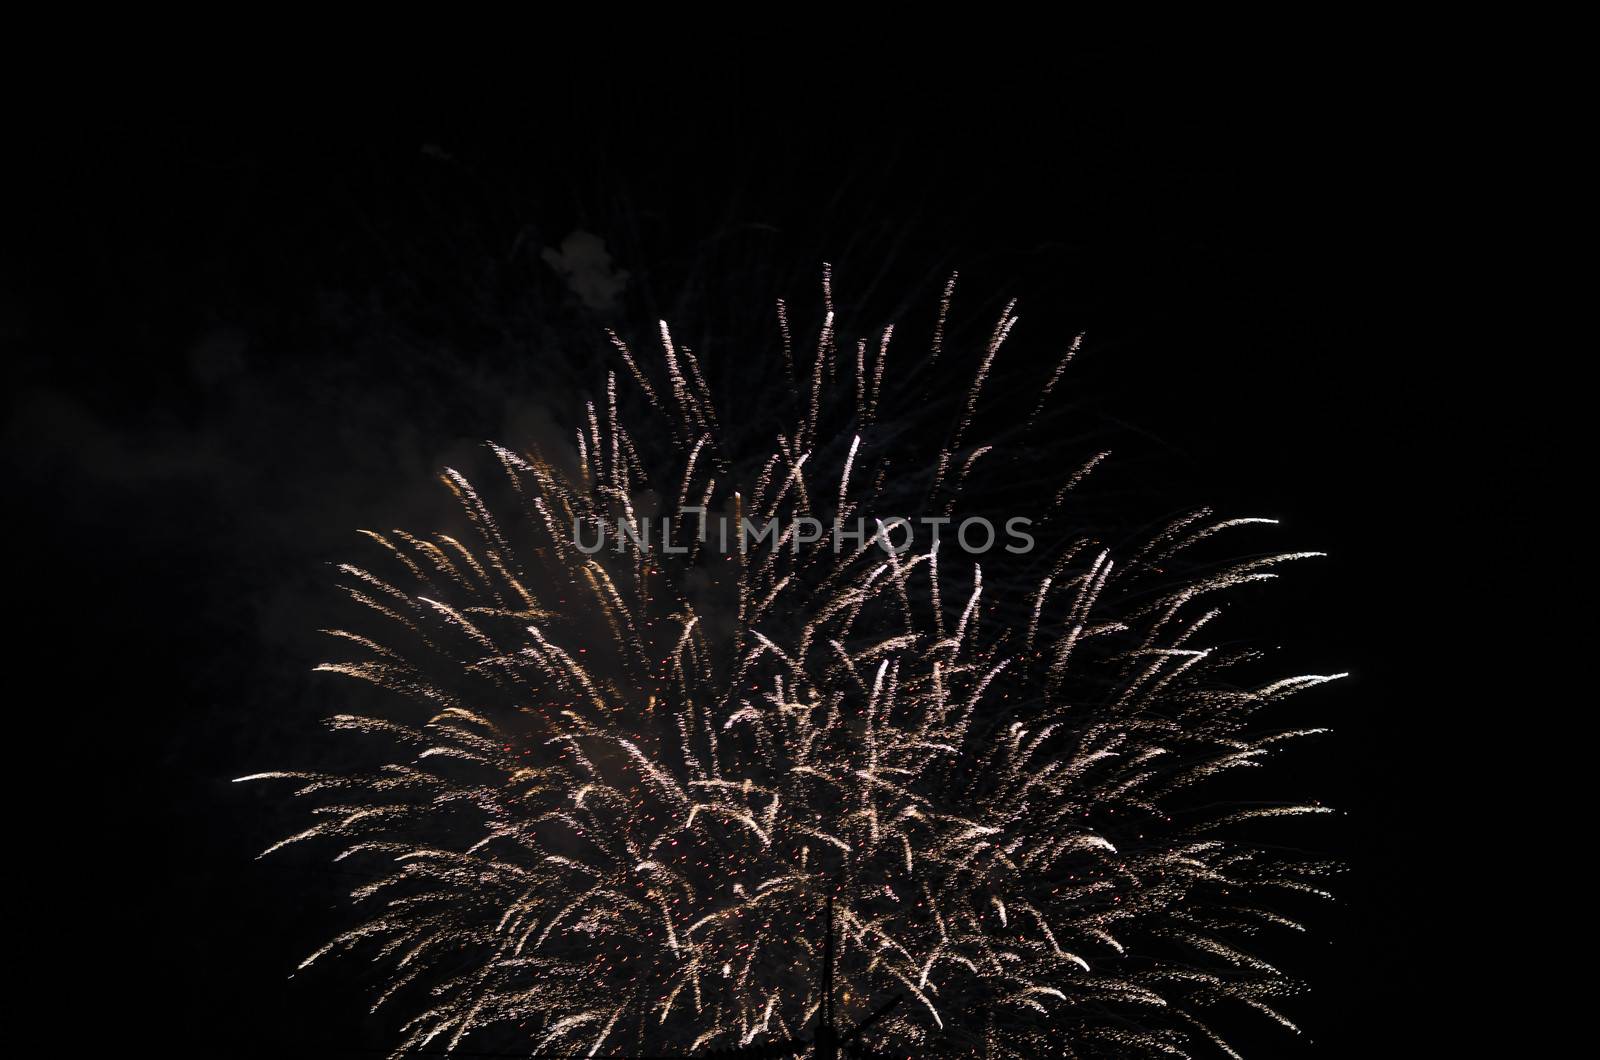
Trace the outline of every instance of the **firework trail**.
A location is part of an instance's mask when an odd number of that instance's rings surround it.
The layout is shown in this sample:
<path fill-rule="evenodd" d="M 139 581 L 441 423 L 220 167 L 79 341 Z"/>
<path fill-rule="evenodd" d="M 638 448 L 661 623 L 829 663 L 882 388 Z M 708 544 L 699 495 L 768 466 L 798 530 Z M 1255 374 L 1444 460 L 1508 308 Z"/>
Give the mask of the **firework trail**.
<path fill-rule="evenodd" d="M 376 1003 L 406 1010 L 397 1055 L 512 1039 L 534 1055 L 688 1051 L 772 1042 L 801 1034 L 817 1015 L 821 896 L 835 895 L 845 1020 L 897 994 L 905 1001 L 868 1036 L 876 1049 L 1036 1056 L 1232 1055 L 1210 1013 L 1237 1006 L 1294 1028 L 1275 1006 L 1298 986 L 1255 952 L 1254 938 L 1301 927 L 1281 912 L 1286 894 L 1318 894 L 1329 865 L 1242 837 L 1249 819 L 1326 812 L 1318 806 L 1225 802 L 1195 794 L 1219 775 L 1254 766 L 1305 732 L 1272 726 L 1267 708 L 1330 677 L 1302 676 L 1255 684 L 1239 676 L 1251 653 L 1206 642 L 1228 590 L 1267 578 L 1299 552 L 1206 566 L 1183 561 L 1198 542 L 1248 521 L 1192 512 L 1120 551 L 1069 525 L 1069 492 L 1105 454 L 1065 464 L 1038 490 L 1033 553 L 969 555 L 947 537 L 895 555 L 889 518 L 922 510 L 961 520 L 966 482 L 1020 438 L 1040 429 L 1038 416 L 975 445 L 970 437 L 990 371 L 1017 319 L 1009 305 L 980 349 L 937 451 L 889 459 L 906 433 L 878 420 L 896 374 L 893 330 L 853 344 L 840 338 L 830 293 L 816 341 L 803 340 L 780 303 L 789 419 L 765 425 L 759 448 L 731 442 L 697 356 L 660 324 L 650 357 L 613 334 L 617 368 L 573 428 L 571 452 L 490 448 L 498 467 L 481 490 L 454 469 L 442 477 L 461 505 L 462 530 L 428 536 L 367 530 L 375 559 L 339 569 L 364 622 L 332 633 L 348 655 L 320 667 L 382 688 L 383 716 L 337 715 L 330 726 L 362 735 L 380 764 L 362 773 L 271 772 L 241 780 L 285 780 L 314 805 L 312 824 L 266 852 L 315 839 L 374 873 L 353 895 L 365 919 L 305 960 L 358 950 L 388 970 Z M 942 301 L 932 350 L 949 359 L 951 280 Z M 746 550 L 725 543 L 747 521 L 780 529 Z M 1037 383 L 1041 410 L 1078 343 Z M 838 542 L 831 528 L 860 518 L 867 533 Z M 811 541 L 803 516 L 830 527 Z"/>

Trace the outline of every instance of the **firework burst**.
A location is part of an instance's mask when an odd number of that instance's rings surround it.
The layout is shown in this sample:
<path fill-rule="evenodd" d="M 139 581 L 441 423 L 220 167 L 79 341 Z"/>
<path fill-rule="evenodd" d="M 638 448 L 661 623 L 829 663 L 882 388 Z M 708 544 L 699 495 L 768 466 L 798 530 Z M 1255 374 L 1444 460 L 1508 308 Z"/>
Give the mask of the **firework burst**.
<path fill-rule="evenodd" d="M 1210 1013 L 1237 1004 L 1293 1028 L 1276 1004 L 1297 986 L 1257 952 L 1261 934 L 1300 926 L 1280 911 L 1289 893 L 1317 894 L 1328 865 L 1245 839 L 1247 819 L 1326 812 L 1315 806 L 1215 801 L 1194 794 L 1220 774 L 1255 765 L 1307 731 L 1272 726 L 1268 707 L 1329 677 L 1246 680 L 1251 653 L 1207 642 L 1223 597 L 1306 552 L 1202 566 L 1184 559 L 1201 540 L 1253 521 L 1193 512 L 1120 549 L 1073 525 L 1071 492 L 1104 454 L 1061 464 L 1046 489 L 1026 447 L 1077 344 L 1039 380 L 1033 415 L 978 444 L 971 439 L 989 374 L 1017 318 L 1010 304 L 980 347 L 936 448 L 918 453 L 899 424 L 879 422 L 896 350 L 892 328 L 859 342 L 841 339 L 827 287 L 821 327 L 803 343 L 779 304 L 788 411 L 750 446 L 731 440 L 698 357 L 661 324 L 649 357 L 612 335 L 616 367 L 563 446 L 491 450 L 498 467 L 481 490 L 455 469 L 443 474 L 463 513 L 456 533 L 368 532 L 374 560 L 340 567 L 345 588 L 367 618 L 333 633 L 348 651 L 322 668 L 384 689 L 382 716 L 338 715 L 329 724 L 362 735 L 376 763 L 365 772 L 268 772 L 314 804 L 311 826 L 268 850 L 317 840 L 373 874 L 353 895 L 364 918 L 304 962 L 341 950 L 364 951 L 388 971 L 376 1003 L 406 1010 L 398 1051 L 462 1049 L 468 1040 L 516 1040 L 536 1054 L 692 1051 L 795 1039 L 817 1019 L 822 896 L 834 896 L 845 1021 L 896 995 L 904 1001 L 867 1036 L 883 1050 L 984 1049 L 994 1056 L 1200 1055 L 1227 1046 Z M 986 463 L 1026 477 L 1035 550 L 972 555 L 952 537 Z M 945 539 L 898 551 L 893 516 L 947 518 Z M 951 280 L 926 359 L 945 357 Z M 737 547 L 745 523 L 777 528 L 755 547 Z"/>

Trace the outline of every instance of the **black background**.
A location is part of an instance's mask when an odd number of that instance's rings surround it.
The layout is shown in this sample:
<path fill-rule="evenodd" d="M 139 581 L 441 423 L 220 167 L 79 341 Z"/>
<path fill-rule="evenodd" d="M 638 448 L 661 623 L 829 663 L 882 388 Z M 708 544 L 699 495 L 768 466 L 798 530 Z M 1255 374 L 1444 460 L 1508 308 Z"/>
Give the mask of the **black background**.
<path fill-rule="evenodd" d="M 6 418 L 13 488 L 31 499 L 10 556 L 30 604 L 12 615 L 35 639 L 10 709 L 23 720 L 11 753 L 38 767 L 22 829 L 49 912 L 17 925 L 25 941 L 52 955 L 39 974 L 88 1013 L 53 1030 L 58 1044 L 154 1039 L 179 1056 L 381 1056 L 390 1024 L 361 1018 L 368 972 L 345 964 L 291 979 L 294 964 L 339 926 L 337 871 L 313 856 L 252 860 L 296 819 L 234 776 L 314 758 L 332 693 L 310 678 L 327 561 L 349 554 L 349 527 L 424 521 L 435 499 L 428 475 L 484 438 L 514 434 L 591 382 L 581 335 L 607 321 L 575 305 L 538 253 L 578 228 L 597 233 L 631 276 L 619 317 L 635 328 L 670 312 L 737 334 L 775 292 L 806 306 L 823 260 L 834 261 L 839 299 L 866 319 L 926 313 L 951 267 L 986 321 L 1014 293 L 1038 357 L 1083 328 L 1089 343 L 1072 385 L 1091 427 L 1152 474 L 1169 509 L 1202 499 L 1227 513 L 1278 516 L 1284 544 L 1330 552 L 1258 600 L 1290 667 L 1354 675 L 1310 704 L 1338 733 L 1302 758 L 1298 783 L 1349 813 L 1315 840 L 1350 862 L 1340 898 L 1289 961 L 1314 989 L 1292 1007 L 1316 1048 L 1265 1031 L 1254 1055 L 1384 1055 L 1434 1018 L 1420 998 L 1435 972 L 1423 931 L 1437 903 L 1423 863 L 1439 800 L 1435 703 L 1411 694 L 1422 668 L 1415 526 L 1438 519 L 1425 478 L 1437 447 L 1424 380 L 1441 354 L 1404 339 L 1393 299 L 1396 274 L 1424 254 L 1428 192 L 1413 174 L 1426 108 L 1372 53 L 1331 45 L 1312 54 L 1152 56 L 1135 49 L 969 62 L 903 47 L 860 45 L 794 62 L 535 58 L 502 82 L 438 88 L 398 75 L 320 91 L 241 87 L 216 68 L 157 90 L 138 77 L 75 93 L 24 139 L 20 165 L 35 180 L 7 259 L 2 318 L 13 387 Z"/>

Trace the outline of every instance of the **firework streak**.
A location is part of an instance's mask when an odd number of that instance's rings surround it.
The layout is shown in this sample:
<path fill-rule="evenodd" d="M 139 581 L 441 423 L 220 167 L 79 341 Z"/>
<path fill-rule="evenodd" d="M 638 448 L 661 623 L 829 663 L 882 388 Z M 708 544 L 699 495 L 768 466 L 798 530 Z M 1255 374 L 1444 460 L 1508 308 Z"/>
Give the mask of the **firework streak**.
<path fill-rule="evenodd" d="M 1261 937 L 1301 928 L 1286 912 L 1333 867 L 1257 840 L 1251 819 L 1327 812 L 1322 807 L 1215 799 L 1204 788 L 1311 732 L 1272 725 L 1268 707 L 1329 677 L 1246 680 L 1253 653 L 1206 644 L 1222 598 L 1308 552 L 1205 565 L 1185 561 L 1196 544 L 1243 521 L 1191 512 L 1118 552 L 1070 524 L 1071 489 L 1100 458 L 1061 466 L 1032 524 L 1041 547 L 1027 557 L 973 557 L 949 546 L 895 555 L 871 538 L 723 552 L 699 544 L 691 521 L 676 531 L 687 550 L 577 549 L 572 529 L 676 519 L 687 507 L 787 526 L 904 511 L 910 489 L 934 512 L 960 517 L 967 472 L 992 448 L 967 441 L 988 374 L 1016 319 L 1008 305 L 921 467 L 886 466 L 895 431 L 880 420 L 892 332 L 855 345 L 840 341 L 830 305 L 815 343 L 797 351 L 780 305 L 791 388 L 758 450 L 728 442 L 698 358 L 661 325 L 648 361 L 613 335 L 619 373 L 584 411 L 571 446 L 521 452 L 490 446 L 498 466 L 478 488 L 452 469 L 442 479 L 461 503 L 461 529 L 429 536 L 367 530 L 373 561 L 339 568 L 363 620 L 337 631 L 347 658 L 320 668 L 378 686 L 376 716 L 337 715 L 330 726 L 361 735 L 371 771 L 262 773 L 244 780 L 285 780 L 314 806 L 312 825 L 266 852 L 314 840 L 371 878 L 352 895 L 365 919 L 307 959 L 355 950 L 388 971 L 376 1003 L 406 1010 L 396 1055 L 512 1041 L 533 1055 L 697 1051 L 802 1036 L 817 1014 L 822 895 L 835 894 L 844 1022 L 898 993 L 904 1001 L 866 1037 L 880 1050 L 987 1050 L 990 1056 L 1231 1055 L 1214 1013 L 1252 1009 L 1293 1029 L 1275 1005 L 1299 987 L 1257 953 Z M 1066 363 L 1038 382 L 1042 410 Z M 933 353 L 947 343 L 945 291 Z"/>

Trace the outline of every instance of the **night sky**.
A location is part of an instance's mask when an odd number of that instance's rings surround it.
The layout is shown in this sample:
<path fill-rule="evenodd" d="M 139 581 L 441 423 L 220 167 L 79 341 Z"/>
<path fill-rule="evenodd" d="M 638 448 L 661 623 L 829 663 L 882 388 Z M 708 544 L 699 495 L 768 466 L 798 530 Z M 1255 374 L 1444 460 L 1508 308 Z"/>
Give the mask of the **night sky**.
<path fill-rule="evenodd" d="M 338 93 L 200 87 L 69 89 L 63 114 L 22 132 L 29 208 L 5 254 L 0 319 L 10 378 L 5 430 L 12 492 L 27 498 L 10 557 L 31 602 L 11 615 L 33 635 L 10 708 L 29 717 L 10 751 L 40 770 L 22 820 L 35 885 L 61 910 L 14 924 L 27 946 L 53 955 L 40 971 L 79 1011 L 51 1035 L 71 1052 L 88 1041 L 161 1044 L 159 1056 L 383 1056 L 394 1021 L 363 1016 L 372 974 L 355 959 L 289 978 L 299 960 L 349 922 L 337 896 L 351 882 L 315 850 L 253 860 L 301 818 L 269 791 L 228 781 L 258 770 L 315 766 L 333 753 L 315 721 L 338 708 L 339 688 L 311 674 L 333 592 L 327 565 L 355 551 L 354 526 L 428 525 L 445 500 L 432 475 L 490 438 L 516 440 L 568 421 L 575 395 L 592 386 L 607 324 L 678 320 L 708 352 L 763 331 L 773 296 L 809 306 L 828 260 L 842 310 L 862 320 L 923 320 L 954 267 L 975 321 L 1020 297 L 1025 357 L 1046 358 L 1082 329 L 1086 350 L 1067 382 L 1085 431 L 1124 458 L 1122 480 L 1158 515 L 1195 502 L 1284 521 L 1275 544 L 1330 552 L 1252 600 L 1259 635 L 1283 646 L 1283 672 L 1353 672 L 1297 708 L 1337 734 L 1299 753 L 1277 789 L 1310 794 L 1349 812 L 1301 838 L 1348 861 L 1340 898 L 1284 960 L 1314 991 L 1291 1006 L 1316 1048 L 1263 1032 L 1255 1056 L 1365 1056 L 1415 1029 L 1412 1000 L 1430 974 L 1416 921 L 1427 907 L 1419 853 L 1437 806 L 1423 740 L 1434 714 L 1406 696 L 1417 593 L 1395 527 L 1423 517 L 1407 452 L 1437 443 L 1404 422 L 1430 354 L 1388 343 L 1380 276 L 1411 252 L 1400 130 L 1375 87 L 1353 87 L 1346 55 L 1164 59 L 1092 51 L 987 63 L 882 62 L 864 44 L 809 77 L 804 64 L 531 61 L 524 77 L 442 90 L 375 79 Z M 579 278 L 552 266 L 575 231 L 603 238 L 610 266 L 568 243 Z"/>

